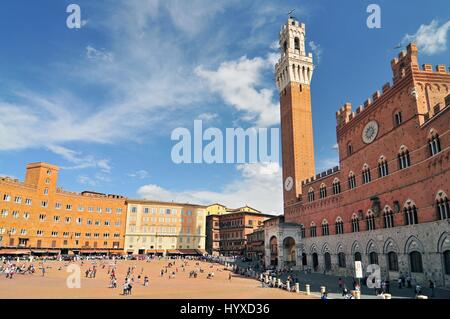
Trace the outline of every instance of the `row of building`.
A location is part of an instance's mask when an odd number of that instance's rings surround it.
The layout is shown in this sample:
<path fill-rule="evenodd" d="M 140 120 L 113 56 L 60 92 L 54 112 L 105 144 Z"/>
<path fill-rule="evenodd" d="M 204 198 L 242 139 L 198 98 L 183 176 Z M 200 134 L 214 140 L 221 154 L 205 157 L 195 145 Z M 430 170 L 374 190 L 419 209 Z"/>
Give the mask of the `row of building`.
<path fill-rule="evenodd" d="M 129 199 L 119 195 L 110 195 L 93 192 L 78 193 L 65 191 L 57 186 L 59 170 L 57 166 L 44 163 L 27 164 L 24 182 L 6 177 L 0 178 L 0 255 L 15 255 L 28 254 L 43 255 L 60 254 L 64 255 L 79 254 L 145 254 L 190 255 L 203 254 L 207 251 L 215 255 L 241 255 L 246 244 L 246 236 L 261 226 L 263 221 L 270 217 L 248 206 L 237 209 L 231 209 L 219 204 L 207 206 L 185 203 Z"/>

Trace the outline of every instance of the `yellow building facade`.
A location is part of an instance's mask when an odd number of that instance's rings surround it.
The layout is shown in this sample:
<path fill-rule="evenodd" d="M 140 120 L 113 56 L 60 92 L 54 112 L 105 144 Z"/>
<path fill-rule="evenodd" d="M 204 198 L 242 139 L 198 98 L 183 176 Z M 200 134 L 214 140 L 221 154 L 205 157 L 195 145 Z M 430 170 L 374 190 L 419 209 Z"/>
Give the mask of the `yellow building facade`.
<path fill-rule="evenodd" d="M 125 242 L 125 250 L 127 254 L 139 254 L 190 255 L 203 254 L 205 251 L 206 231 L 206 206 L 168 202 L 140 200 L 127 200 L 127 216 Z"/>

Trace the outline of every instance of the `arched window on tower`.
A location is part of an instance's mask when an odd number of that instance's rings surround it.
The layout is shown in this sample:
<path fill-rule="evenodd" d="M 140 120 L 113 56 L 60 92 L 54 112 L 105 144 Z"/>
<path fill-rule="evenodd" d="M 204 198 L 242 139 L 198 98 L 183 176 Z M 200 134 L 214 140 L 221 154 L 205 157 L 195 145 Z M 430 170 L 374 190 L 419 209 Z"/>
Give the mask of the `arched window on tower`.
<path fill-rule="evenodd" d="M 347 146 L 347 150 L 348 156 L 352 155 L 353 153 L 353 147 L 351 143 L 350 142 Z"/>
<path fill-rule="evenodd" d="M 437 216 L 439 220 L 443 220 L 450 219 L 450 215 L 449 202 L 447 195 L 442 191 L 439 191 L 436 197 L 436 202 Z"/>
<path fill-rule="evenodd" d="M 394 123 L 396 127 L 401 125 L 402 123 L 402 113 L 399 111 L 394 114 Z"/>
<path fill-rule="evenodd" d="M 436 132 L 436 131 L 432 129 L 430 132 L 429 140 L 428 141 L 430 156 L 433 156 L 441 152 L 441 148 L 439 136 Z"/>
<path fill-rule="evenodd" d="M 300 41 L 298 37 L 297 36 L 294 40 L 295 51 L 296 50 L 300 50 Z"/>
<path fill-rule="evenodd" d="M 413 225 L 418 224 L 418 217 L 416 205 L 410 200 L 408 200 L 405 204 L 404 209 L 405 221 L 405 225 Z"/>
<path fill-rule="evenodd" d="M 283 48 L 285 55 L 287 53 L 288 45 L 287 41 L 286 40 L 283 44 Z"/>
<path fill-rule="evenodd" d="M 389 174 L 388 163 L 384 156 L 381 156 L 378 162 L 378 168 L 379 178 L 381 178 L 386 176 Z"/>

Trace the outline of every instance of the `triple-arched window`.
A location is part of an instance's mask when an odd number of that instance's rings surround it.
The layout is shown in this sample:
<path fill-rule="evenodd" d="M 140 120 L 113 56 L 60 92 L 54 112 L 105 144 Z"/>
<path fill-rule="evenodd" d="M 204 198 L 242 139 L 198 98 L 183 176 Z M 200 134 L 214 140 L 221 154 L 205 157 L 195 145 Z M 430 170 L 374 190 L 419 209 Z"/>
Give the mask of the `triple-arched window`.
<path fill-rule="evenodd" d="M 360 231 L 359 218 L 357 214 L 353 214 L 351 222 L 352 226 L 352 232 L 355 233 Z"/>
<path fill-rule="evenodd" d="M 377 229 L 376 228 L 375 221 L 375 216 L 373 212 L 374 211 L 369 210 L 366 215 L 366 219 L 367 229 L 368 231 Z"/>
<path fill-rule="evenodd" d="M 340 193 L 341 193 L 341 187 L 339 179 L 336 178 L 333 182 L 333 194 L 336 195 Z"/>
<path fill-rule="evenodd" d="M 328 236 L 329 234 L 329 225 L 327 220 L 325 218 L 322 222 L 322 236 Z"/>
<path fill-rule="evenodd" d="M 394 226 L 394 214 L 392 210 L 389 206 L 386 206 L 383 211 L 384 223 L 384 228 L 393 228 Z"/>
<path fill-rule="evenodd" d="M 383 156 L 381 156 L 378 162 L 378 170 L 379 178 L 381 178 L 387 176 L 389 173 L 388 163 L 385 157 Z"/>
<path fill-rule="evenodd" d="M 322 199 L 326 197 L 327 195 L 327 191 L 325 183 L 324 185 L 323 183 L 320 187 L 320 198 Z"/>
<path fill-rule="evenodd" d="M 415 203 L 410 200 L 409 200 L 405 203 L 404 207 L 405 223 L 405 225 L 413 225 L 418 224 L 418 216 L 417 209 Z"/>
<path fill-rule="evenodd" d="M 401 170 L 406 168 L 410 166 L 411 164 L 410 157 L 408 149 L 404 146 L 402 146 L 399 151 L 398 156 L 399 169 Z"/>
<path fill-rule="evenodd" d="M 439 191 L 436 197 L 436 201 L 437 215 L 439 220 L 443 220 L 450 219 L 450 215 L 449 202 L 447 195 L 442 191 Z"/>
<path fill-rule="evenodd" d="M 441 148 L 439 136 L 435 130 L 433 128 L 430 132 L 430 133 L 428 141 L 430 156 L 433 156 L 441 152 Z"/>
<path fill-rule="evenodd" d="M 344 232 L 344 225 L 343 221 L 341 217 L 339 217 L 336 219 L 335 226 L 335 230 L 336 234 L 343 234 Z"/>
<path fill-rule="evenodd" d="M 356 178 L 354 173 L 352 172 L 349 173 L 348 181 L 349 189 L 352 189 L 356 188 L 357 184 L 356 183 Z"/>
<path fill-rule="evenodd" d="M 362 178 L 363 184 L 365 184 L 370 183 L 371 179 L 371 174 L 370 169 L 368 165 L 369 164 L 364 164 L 362 171 Z"/>
<path fill-rule="evenodd" d="M 310 188 L 308 192 L 308 201 L 311 202 L 315 200 L 314 189 L 312 188 Z"/>

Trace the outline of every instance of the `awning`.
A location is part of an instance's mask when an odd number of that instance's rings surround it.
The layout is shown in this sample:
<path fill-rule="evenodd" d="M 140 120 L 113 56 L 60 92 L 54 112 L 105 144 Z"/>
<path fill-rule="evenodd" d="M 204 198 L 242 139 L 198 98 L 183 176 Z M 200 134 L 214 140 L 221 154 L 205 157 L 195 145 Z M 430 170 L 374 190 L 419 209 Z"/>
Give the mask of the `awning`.
<path fill-rule="evenodd" d="M 146 250 L 146 254 L 164 254 L 165 250 Z"/>
<path fill-rule="evenodd" d="M 202 255 L 207 254 L 206 250 L 200 249 L 196 249 L 197 252 Z"/>
<path fill-rule="evenodd" d="M 60 254 L 61 252 L 61 250 L 48 250 L 47 253 L 50 254 Z"/>
<path fill-rule="evenodd" d="M 0 255 L 29 255 L 30 253 L 30 251 L 29 250 L 25 250 L 7 249 L 3 249 L 5 250 L 0 250 Z"/>
<path fill-rule="evenodd" d="M 33 250 L 30 252 L 37 254 L 44 254 L 48 252 L 45 250 Z"/>
<path fill-rule="evenodd" d="M 198 255 L 199 253 L 194 249 L 181 249 L 179 250 L 181 254 L 188 255 Z"/>
<path fill-rule="evenodd" d="M 177 254 L 175 255 L 180 254 L 182 253 L 178 250 L 167 250 L 167 253 L 170 254 Z"/>

